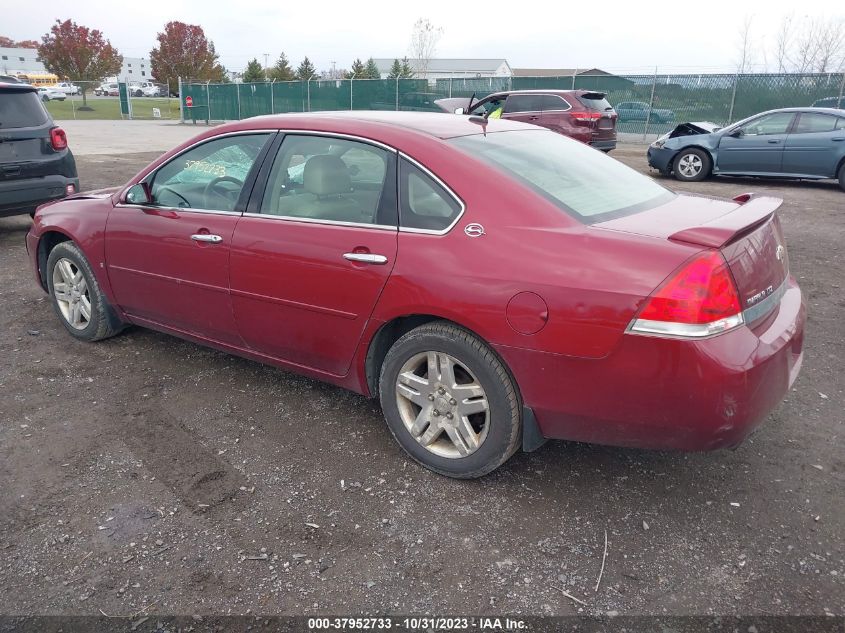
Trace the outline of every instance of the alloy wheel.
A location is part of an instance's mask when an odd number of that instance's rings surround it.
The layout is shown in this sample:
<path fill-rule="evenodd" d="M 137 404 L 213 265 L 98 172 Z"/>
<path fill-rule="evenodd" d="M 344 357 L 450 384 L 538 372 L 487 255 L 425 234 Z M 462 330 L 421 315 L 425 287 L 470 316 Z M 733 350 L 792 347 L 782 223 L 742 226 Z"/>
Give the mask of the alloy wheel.
<path fill-rule="evenodd" d="M 678 162 L 678 168 L 683 176 L 689 178 L 697 176 L 701 171 L 703 167 L 703 163 L 700 157 L 694 154 L 687 154 L 682 156 Z"/>
<path fill-rule="evenodd" d="M 63 317 L 72 328 L 83 331 L 89 324 L 91 319 L 91 298 L 87 282 L 82 272 L 70 259 L 62 258 L 56 262 L 52 272 L 53 294 L 60 311 Z"/>
<path fill-rule="evenodd" d="M 490 424 L 489 404 L 484 388 L 466 365 L 451 355 L 441 352 L 429 351 L 414 355 L 404 363 L 397 377 L 395 390 L 399 414 L 404 425 L 412 437 L 427 450 L 439 456 L 449 458 L 461 458 L 472 454 L 481 446 L 487 437 Z"/>

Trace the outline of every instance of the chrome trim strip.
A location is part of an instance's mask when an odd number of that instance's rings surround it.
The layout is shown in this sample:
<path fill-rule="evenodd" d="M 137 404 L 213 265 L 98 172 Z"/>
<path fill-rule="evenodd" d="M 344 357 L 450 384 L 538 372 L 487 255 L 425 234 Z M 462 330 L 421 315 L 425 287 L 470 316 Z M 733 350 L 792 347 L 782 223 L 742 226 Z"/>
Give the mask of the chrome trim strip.
<path fill-rule="evenodd" d="M 114 204 L 115 208 L 131 208 L 143 210 L 148 209 L 154 211 L 177 212 L 184 213 L 195 212 L 205 214 L 238 216 L 244 215 L 240 212 L 234 211 L 213 210 L 196 208 L 180 207 L 169 207 L 149 205 L 140 205 L 124 203 L 120 203 Z"/>
<path fill-rule="evenodd" d="M 278 297 L 270 296 L 232 288 L 229 293 L 233 296 L 264 302 L 268 302 L 313 312 L 324 314 L 350 320 L 358 319 L 358 314 L 338 310 L 321 306 L 299 302 Z"/>
<path fill-rule="evenodd" d="M 779 287 L 768 296 L 758 303 L 750 307 L 743 311 L 743 315 L 746 323 L 751 323 L 764 316 L 773 309 L 775 304 L 780 302 L 787 290 L 788 286 L 789 277 L 787 276 Z"/>
<path fill-rule="evenodd" d="M 401 232 L 437 235 L 445 235 L 457 224 L 466 211 L 466 206 L 462 199 L 444 182 L 430 170 L 418 161 L 401 151 L 399 151 L 399 156 L 409 161 L 425 173 L 442 187 L 459 205 L 461 210 L 452 223 L 444 229 L 439 231 L 428 229 L 424 229 L 406 228 L 401 226 L 401 190 L 399 195 L 400 215 L 400 225 L 398 230 Z"/>
<path fill-rule="evenodd" d="M 633 334 L 653 335 L 665 337 L 672 337 L 701 339 L 716 336 L 742 325 L 744 321 L 743 312 L 707 324 L 690 324 L 641 319 L 633 319 L 626 331 Z"/>
<path fill-rule="evenodd" d="M 280 129 L 274 131 L 287 135 L 325 136 L 334 137 L 362 142 L 368 144 L 377 146 L 388 151 L 395 153 L 400 152 L 397 149 L 379 141 L 350 134 L 301 129 Z"/>
<path fill-rule="evenodd" d="M 306 223 L 342 226 L 346 226 L 356 228 L 367 228 L 381 230 L 397 231 L 397 227 L 392 225 L 386 225 L 327 220 L 315 218 L 308 218 L 296 216 L 290 216 L 256 213 L 244 213 L 243 217 L 273 220 L 279 220 Z"/>

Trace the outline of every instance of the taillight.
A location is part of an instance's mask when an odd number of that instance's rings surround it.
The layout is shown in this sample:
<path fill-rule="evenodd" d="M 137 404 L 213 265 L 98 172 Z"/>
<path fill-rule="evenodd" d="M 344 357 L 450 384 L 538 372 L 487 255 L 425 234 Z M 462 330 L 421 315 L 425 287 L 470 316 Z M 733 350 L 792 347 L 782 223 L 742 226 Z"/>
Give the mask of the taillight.
<path fill-rule="evenodd" d="M 50 136 L 51 144 L 54 150 L 60 150 L 64 149 L 68 147 L 66 133 L 61 128 L 55 127 L 50 130 Z"/>
<path fill-rule="evenodd" d="M 593 111 L 573 111 L 575 112 L 570 112 L 570 115 L 575 121 L 586 122 L 596 121 L 602 118 L 602 113 Z"/>
<path fill-rule="evenodd" d="M 656 290 L 647 300 L 640 312 L 628 328 L 630 332 L 660 335 L 698 338 L 717 334 L 742 325 L 743 319 L 737 288 L 725 260 L 719 252 L 713 251 L 694 257 Z"/>

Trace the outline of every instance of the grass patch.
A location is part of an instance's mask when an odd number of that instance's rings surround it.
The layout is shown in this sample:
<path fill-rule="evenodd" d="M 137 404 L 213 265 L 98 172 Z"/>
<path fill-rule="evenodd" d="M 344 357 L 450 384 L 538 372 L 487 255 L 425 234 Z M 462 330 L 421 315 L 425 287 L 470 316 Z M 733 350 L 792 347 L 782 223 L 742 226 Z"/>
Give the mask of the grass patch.
<path fill-rule="evenodd" d="M 64 101 L 49 101 L 44 104 L 54 120 L 84 119 L 99 120 L 118 120 L 125 117 L 121 116 L 119 99 L 117 97 L 87 98 L 87 105 L 91 110 L 80 110 L 83 104 L 82 98 L 77 97 L 69 97 Z M 179 119 L 179 102 L 177 98 L 132 98 L 132 119 L 153 119 L 153 108 L 159 108 L 163 119 Z"/>

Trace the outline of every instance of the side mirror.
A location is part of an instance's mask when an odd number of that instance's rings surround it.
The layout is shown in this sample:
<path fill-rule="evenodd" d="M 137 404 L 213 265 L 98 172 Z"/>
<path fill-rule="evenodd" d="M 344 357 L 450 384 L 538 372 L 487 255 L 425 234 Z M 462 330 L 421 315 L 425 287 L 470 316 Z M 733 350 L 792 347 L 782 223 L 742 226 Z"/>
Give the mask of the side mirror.
<path fill-rule="evenodd" d="M 149 187 L 146 183 L 138 183 L 128 189 L 125 196 L 125 201 L 128 204 L 145 205 L 153 203 Z"/>
<path fill-rule="evenodd" d="M 740 128 L 738 128 L 730 133 L 730 136 L 734 138 L 740 138 L 745 135 L 744 131 Z"/>
<path fill-rule="evenodd" d="M 459 107 L 454 110 L 454 114 L 459 115 L 460 115 L 464 114 L 464 109 Z"/>

